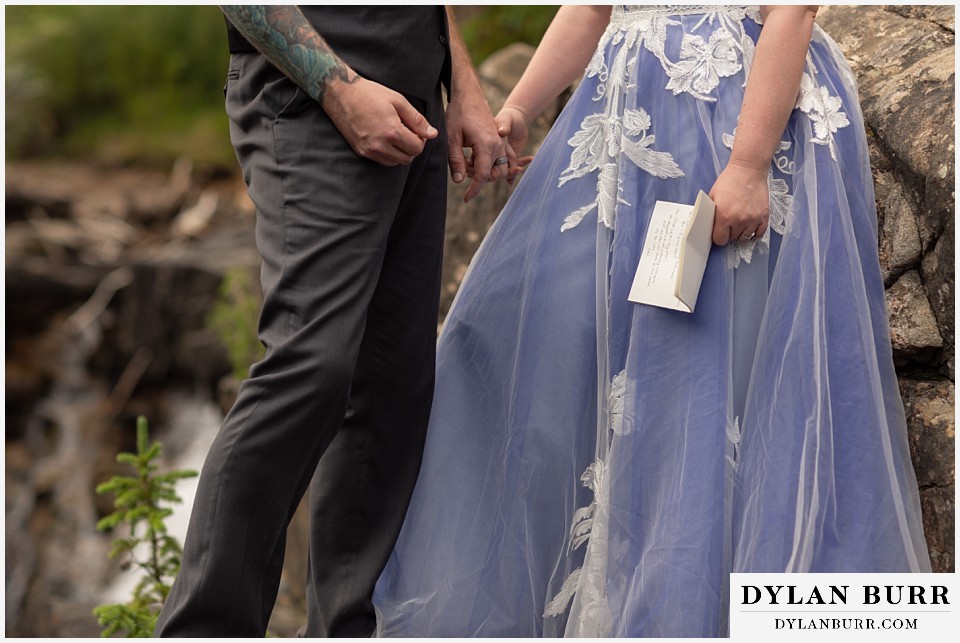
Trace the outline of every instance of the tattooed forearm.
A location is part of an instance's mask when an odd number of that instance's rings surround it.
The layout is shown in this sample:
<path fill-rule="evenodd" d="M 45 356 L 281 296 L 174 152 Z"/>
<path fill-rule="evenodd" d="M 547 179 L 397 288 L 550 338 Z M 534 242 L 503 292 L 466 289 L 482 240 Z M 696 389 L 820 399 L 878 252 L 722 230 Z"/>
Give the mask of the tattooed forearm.
<path fill-rule="evenodd" d="M 305 90 L 314 99 L 321 103 L 331 81 L 338 79 L 348 83 L 356 80 L 357 76 L 333 51 L 295 6 L 221 6 L 222 11 L 234 26 L 276 66 Z"/>

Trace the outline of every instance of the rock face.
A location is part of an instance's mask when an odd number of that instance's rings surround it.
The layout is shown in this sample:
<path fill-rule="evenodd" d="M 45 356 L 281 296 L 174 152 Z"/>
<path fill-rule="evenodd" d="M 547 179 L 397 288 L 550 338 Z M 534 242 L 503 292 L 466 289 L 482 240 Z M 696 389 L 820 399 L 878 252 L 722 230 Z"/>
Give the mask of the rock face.
<path fill-rule="evenodd" d="M 952 457 L 944 457 L 944 453 L 953 455 L 955 446 L 955 392 L 953 383 L 940 381 L 927 382 L 901 378 L 900 384 L 909 430 L 909 439 L 920 492 L 925 534 L 934 571 L 952 571 L 955 567 L 955 554 L 953 538 L 955 523 L 955 464 Z"/>
<path fill-rule="evenodd" d="M 906 273 L 915 270 L 943 341 L 934 359 L 923 361 L 924 366 L 932 365 L 954 380 L 954 150 L 954 130 L 955 46 L 953 6 L 917 7 L 836 6 L 822 9 L 817 20 L 842 48 L 858 80 L 861 106 L 868 131 L 880 221 L 881 261 L 888 287 Z M 926 345 L 900 345 L 900 356 L 909 359 L 915 349 L 927 349 L 935 341 L 931 336 L 914 336 Z M 916 296 L 912 302 L 913 307 L 924 307 Z M 912 305 L 905 301 L 898 304 L 904 308 Z M 912 316 L 926 317 L 926 310 Z M 908 294 L 902 287 L 897 296 Z"/>
<path fill-rule="evenodd" d="M 934 571 L 954 571 L 954 362 L 955 344 L 954 309 L 955 59 L 955 8 L 951 6 L 833 6 L 819 10 L 817 21 L 842 49 L 858 80 L 861 105 L 868 135 L 879 219 L 881 266 L 886 284 L 892 343 L 908 420 L 910 443 L 920 488 L 925 530 Z"/>
<path fill-rule="evenodd" d="M 936 319 L 931 309 L 919 274 L 915 268 L 903 274 L 886 292 L 887 304 L 890 320 L 890 330 L 893 349 L 896 355 L 905 360 L 935 357 L 937 349 L 943 348 L 943 341 L 939 332 Z"/>

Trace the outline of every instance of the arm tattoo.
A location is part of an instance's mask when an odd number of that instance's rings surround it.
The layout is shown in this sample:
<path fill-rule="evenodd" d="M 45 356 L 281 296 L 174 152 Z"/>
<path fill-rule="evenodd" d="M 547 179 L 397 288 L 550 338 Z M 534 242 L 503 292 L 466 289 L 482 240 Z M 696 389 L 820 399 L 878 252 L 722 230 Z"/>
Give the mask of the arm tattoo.
<path fill-rule="evenodd" d="M 296 6 L 261 6 L 241 5 L 220 7 L 225 15 L 238 30 L 274 64 L 318 102 L 322 102 L 326 90 L 331 80 L 338 79 L 348 83 L 354 82 L 358 77 L 333 51 Z"/>

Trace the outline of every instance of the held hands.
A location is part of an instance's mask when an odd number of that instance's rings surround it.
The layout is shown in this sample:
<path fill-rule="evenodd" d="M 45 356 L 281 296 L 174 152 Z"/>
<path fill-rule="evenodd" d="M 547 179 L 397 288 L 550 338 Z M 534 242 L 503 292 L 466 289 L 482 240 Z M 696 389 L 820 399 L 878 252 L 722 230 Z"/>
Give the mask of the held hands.
<path fill-rule="evenodd" d="M 507 164 L 496 163 L 497 159 L 508 157 L 504 142 L 498 134 L 496 125 L 487 102 L 477 81 L 455 91 L 447 109 L 447 122 L 450 171 L 454 182 L 459 184 L 469 175 L 472 179 L 463 200 L 467 202 L 474 198 L 484 184 L 489 181 L 508 177 Z M 464 148 L 472 148 L 469 162 L 464 156 Z"/>
<path fill-rule="evenodd" d="M 519 156 L 518 151 L 522 152 L 528 140 L 528 127 L 523 113 L 517 108 L 505 106 L 500 112 L 495 119 L 497 131 L 505 144 L 506 172 L 491 176 L 490 181 L 499 178 L 505 178 L 508 184 L 513 185 L 519 175 L 523 173 L 524 169 L 532 160 L 533 156 Z M 467 175 L 471 177 L 475 176 L 473 157 L 467 159 Z"/>
<path fill-rule="evenodd" d="M 402 95 L 382 85 L 355 75 L 350 82 L 337 81 L 329 86 L 323 98 L 322 106 L 350 146 L 358 155 L 386 166 L 392 166 L 409 163 L 423 151 L 426 140 L 435 138 L 438 132 Z"/>
<path fill-rule="evenodd" d="M 376 82 L 355 75 L 349 82 L 337 80 L 328 86 L 322 100 L 322 106 L 349 145 L 358 155 L 386 166 L 408 164 L 423 151 L 426 141 L 435 138 L 439 132 L 402 95 Z M 486 182 L 506 177 L 510 184 L 532 157 L 518 159 L 510 142 L 521 148 L 526 142 L 527 128 L 522 118 L 494 121 L 488 105 L 479 88 L 477 92 L 462 92 L 459 99 L 450 103 L 447 110 L 450 169 L 454 182 L 462 182 L 467 175 L 473 179 L 463 199 L 472 200 Z M 470 159 L 464 158 L 463 148 L 472 148 Z M 495 163 L 499 158 L 508 158 L 508 163 Z"/>
<path fill-rule="evenodd" d="M 709 193 L 716 206 L 713 233 L 713 243 L 722 246 L 733 241 L 745 241 L 762 237 L 767 230 L 769 214 L 769 197 L 767 183 L 767 168 L 760 169 L 729 163 L 720 174 Z"/>

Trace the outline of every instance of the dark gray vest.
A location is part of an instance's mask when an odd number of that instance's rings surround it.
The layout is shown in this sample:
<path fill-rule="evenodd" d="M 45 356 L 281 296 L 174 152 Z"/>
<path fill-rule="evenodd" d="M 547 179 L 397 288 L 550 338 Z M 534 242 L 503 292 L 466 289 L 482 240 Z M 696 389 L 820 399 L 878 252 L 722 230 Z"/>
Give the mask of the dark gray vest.
<path fill-rule="evenodd" d="M 309 21 L 341 59 L 360 75 L 402 93 L 429 100 L 441 80 L 449 89 L 450 69 L 449 38 L 445 9 L 441 6 L 355 6 L 303 5 L 299 7 Z M 231 53 L 253 52 L 257 50 L 228 22 L 228 37 Z"/>

